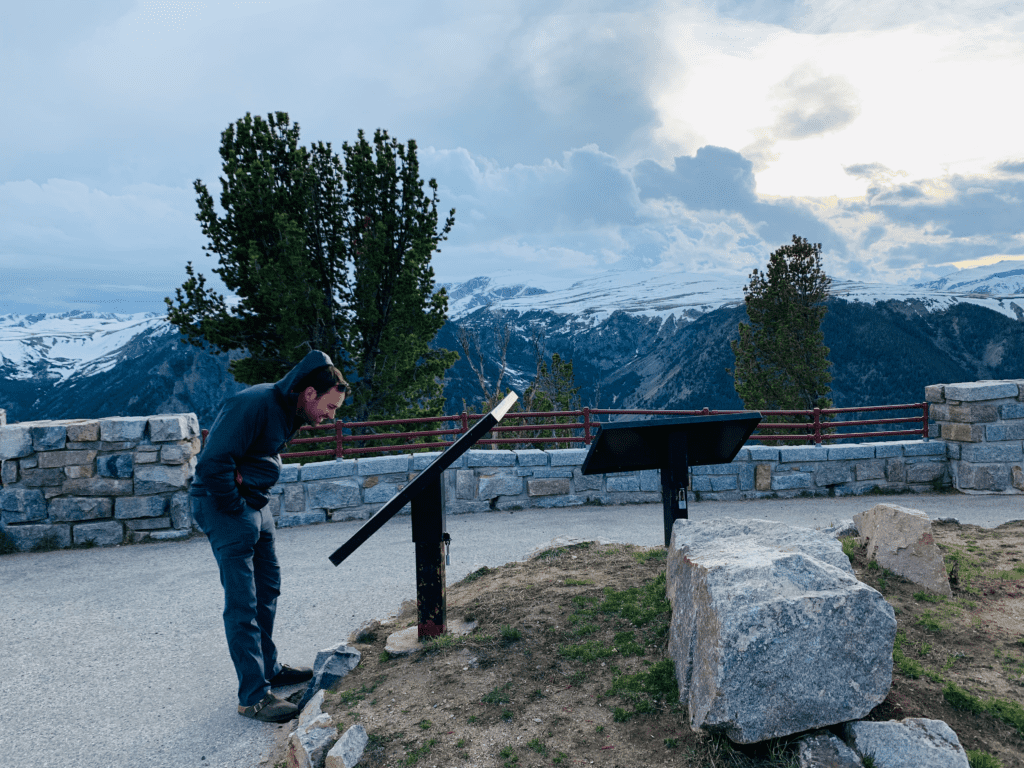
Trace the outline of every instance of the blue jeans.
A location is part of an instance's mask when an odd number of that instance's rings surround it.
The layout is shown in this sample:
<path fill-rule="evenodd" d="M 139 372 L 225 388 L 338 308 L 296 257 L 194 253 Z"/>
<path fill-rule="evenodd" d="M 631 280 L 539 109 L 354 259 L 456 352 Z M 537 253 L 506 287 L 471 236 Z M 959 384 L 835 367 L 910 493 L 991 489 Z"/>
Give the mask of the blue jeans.
<path fill-rule="evenodd" d="M 213 498 L 193 496 L 191 500 L 194 519 L 201 530 L 207 535 L 219 568 L 221 582 L 225 595 L 223 618 L 228 647 L 239 681 L 238 697 L 241 706 L 250 706 L 259 702 L 270 690 L 269 680 L 280 671 L 272 635 L 277 602 L 281 585 L 280 569 L 275 550 L 275 523 L 268 507 L 259 512 L 246 504 L 244 512 L 235 517 L 217 511 Z"/>

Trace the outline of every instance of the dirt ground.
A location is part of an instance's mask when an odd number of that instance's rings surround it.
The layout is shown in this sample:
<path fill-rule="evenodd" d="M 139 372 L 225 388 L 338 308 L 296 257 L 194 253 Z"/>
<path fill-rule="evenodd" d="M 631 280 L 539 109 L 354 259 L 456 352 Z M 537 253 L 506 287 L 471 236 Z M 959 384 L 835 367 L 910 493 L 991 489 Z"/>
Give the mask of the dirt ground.
<path fill-rule="evenodd" d="M 464 638 L 440 637 L 408 657 L 390 658 L 384 649 L 387 634 L 415 623 L 413 604 L 384 627 L 375 622 L 350 639 L 362 653 L 361 665 L 327 695 L 324 710 L 332 715 L 340 733 L 358 721 L 371 737 L 360 766 L 503 767 L 595 765 L 599 767 L 684 766 L 796 766 L 793 738 L 740 747 L 712 734 L 692 732 L 678 700 L 673 667 L 666 654 L 670 609 L 665 597 L 665 550 L 616 545 L 586 544 L 549 550 L 529 561 L 476 572 L 447 590 L 448 618 L 477 621 L 477 628 Z M 896 610 L 898 633 L 892 692 L 868 719 L 935 718 L 948 722 L 966 749 L 991 753 L 1006 768 L 1024 768 L 1024 710 L 1020 709 L 1024 680 L 1024 523 L 1011 523 L 994 530 L 947 524 L 935 525 L 935 536 L 952 570 L 954 600 L 934 599 L 911 584 L 864 561 L 863 550 L 849 545 L 858 577 L 883 593 Z M 288 766 L 286 739 L 295 722 L 278 727 L 278 747 L 263 765 L 272 768 Z M 996 766 L 975 755 L 971 766 Z"/>

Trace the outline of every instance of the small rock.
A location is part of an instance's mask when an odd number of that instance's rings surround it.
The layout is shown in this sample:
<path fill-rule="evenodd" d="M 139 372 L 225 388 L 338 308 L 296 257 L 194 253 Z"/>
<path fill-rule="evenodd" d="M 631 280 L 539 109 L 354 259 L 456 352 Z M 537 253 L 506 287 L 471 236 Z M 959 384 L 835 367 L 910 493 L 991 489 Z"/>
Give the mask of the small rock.
<path fill-rule="evenodd" d="M 924 512 L 890 504 L 878 504 L 871 509 L 854 516 L 854 521 L 867 546 L 866 555 L 868 560 L 876 560 L 879 565 L 935 593 L 948 597 L 952 596 L 942 554 L 935 543 L 931 531 L 931 520 Z"/>
<path fill-rule="evenodd" d="M 321 711 L 324 698 L 324 691 L 320 689 L 303 708 L 300 714 L 296 728 L 288 736 L 288 768 L 319 768 L 324 765 L 325 754 L 334 742 L 336 731 L 331 716 Z"/>
<path fill-rule="evenodd" d="M 313 676 L 298 706 L 303 709 L 313 698 L 317 692 L 331 687 L 355 668 L 361 660 L 361 653 L 357 650 L 348 646 L 343 642 L 333 648 L 319 651 L 313 664 Z"/>
<path fill-rule="evenodd" d="M 954 731 L 944 721 L 921 718 L 908 718 L 901 721 L 872 722 L 864 721 L 847 723 L 843 730 L 845 739 L 861 757 L 871 755 L 876 765 L 891 768 L 969 768 L 968 758 Z"/>
<path fill-rule="evenodd" d="M 801 739 L 798 746 L 799 768 L 862 768 L 862 763 L 856 753 L 829 731 L 819 731 Z"/>
<path fill-rule="evenodd" d="M 368 735 L 362 725 L 357 724 L 350 727 L 342 736 L 327 754 L 324 768 L 354 768 L 361 759 L 368 741 Z"/>

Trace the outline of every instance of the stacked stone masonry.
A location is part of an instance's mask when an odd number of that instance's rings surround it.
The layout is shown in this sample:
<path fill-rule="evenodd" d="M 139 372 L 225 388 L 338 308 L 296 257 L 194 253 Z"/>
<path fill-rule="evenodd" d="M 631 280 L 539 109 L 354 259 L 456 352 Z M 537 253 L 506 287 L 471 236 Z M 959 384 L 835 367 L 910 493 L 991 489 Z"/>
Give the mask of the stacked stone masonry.
<path fill-rule="evenodd" d="M 930 415 L 933 422 L 929 433 L 947 443 L 954 486 L 965 493 L 1019 493 L 1024 491 L 1024 379 L 934 385 L 926 388 L 926 399 L 930 404 Z"/>
<path fill-rule="evenodd" d="M 0 426 L 0 526 L 22 551 L 48 540 L 51 545 L 66 547 L 74 545 L 110 545 L 147 540 L 184 539 L 191 534 L 192 523 L 187 494 L 200 446 L 198 419 L 192 413 L 153 416 L 26 422 Z"/>
<path fill-rule="evenodd" d="M 198 421 L 193 413 L 154 416 L 0 424 L 0 526 L 23 551 L 47 536 L 60 547 L 187 538 L 194 527 L 187 494 L 200 446 Z M 937 385 L 926 390 L 934 419 L 932 439 L 821 446 L 744 447 L 730 464 L 691 468 L 691 498 L 710 500 L 856 495 L 872 492 L 929 492 L 954 486 L 967 492 L 1024 492 L 1024 474 L 1021 470 L 1024 434 L 1024 381 Z M 660 473 L 656 470 L 584 477 L 581 468 L 587 449 L 561 450 L 470 450 L 446 471 L 442 480 L 448 514 L 520 509 L 661 502 Z M 269 505 L 280 527 L 368 518 L 438 456 L 437 452 L 284 465 Z"/>

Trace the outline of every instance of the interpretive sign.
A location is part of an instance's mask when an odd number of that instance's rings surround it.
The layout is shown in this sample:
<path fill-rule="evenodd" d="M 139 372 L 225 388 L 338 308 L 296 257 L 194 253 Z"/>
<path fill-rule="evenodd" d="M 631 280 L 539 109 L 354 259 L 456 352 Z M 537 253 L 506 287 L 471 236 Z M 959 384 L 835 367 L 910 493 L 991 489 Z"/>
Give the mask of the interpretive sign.
<path fill-rule="evenodd" d="M 585 475 L 656 469 L 661 471 L 665 534 L 665 546 L 669 545 L 672 525 L 676 519 L 686 519 L 688 514 L 686 501 L 689 467 L 730 463 L 762 420 L 758 411 L 732 414 L 626 421 L 602 425 L 583 463 L 581 472 Z"/>

